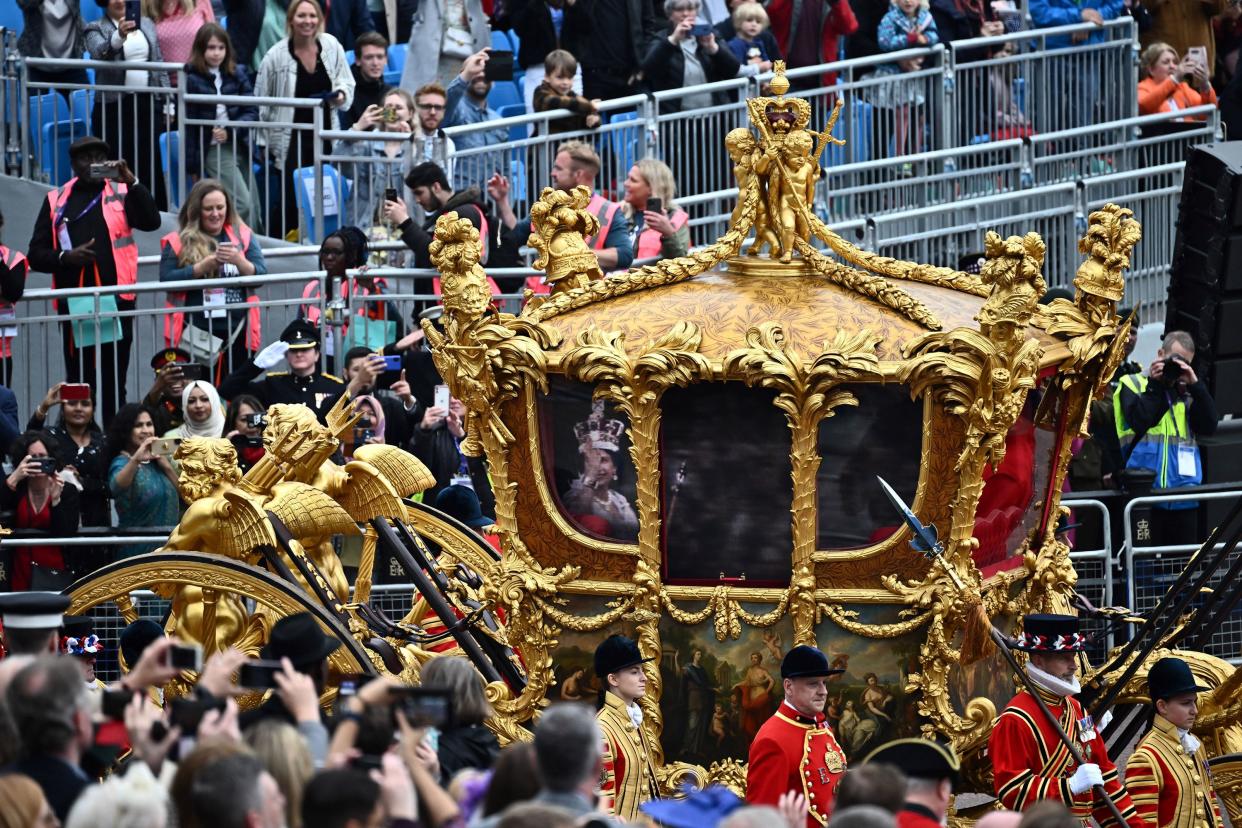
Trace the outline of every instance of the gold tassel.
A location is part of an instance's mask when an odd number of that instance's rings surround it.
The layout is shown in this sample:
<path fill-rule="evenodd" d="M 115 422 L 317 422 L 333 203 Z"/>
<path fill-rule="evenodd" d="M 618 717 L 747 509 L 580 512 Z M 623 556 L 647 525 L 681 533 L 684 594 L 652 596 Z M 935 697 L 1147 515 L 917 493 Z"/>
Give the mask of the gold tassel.
<path fill-rule="evenodd" d="M 990 657 L 995 653 L 995 645 L 991 633 L 991 623 L 980 599 L 975 599 L 968 604 L 965 619 L 961 649 L 960 662 L 961 666 L 968 666 Z"/>

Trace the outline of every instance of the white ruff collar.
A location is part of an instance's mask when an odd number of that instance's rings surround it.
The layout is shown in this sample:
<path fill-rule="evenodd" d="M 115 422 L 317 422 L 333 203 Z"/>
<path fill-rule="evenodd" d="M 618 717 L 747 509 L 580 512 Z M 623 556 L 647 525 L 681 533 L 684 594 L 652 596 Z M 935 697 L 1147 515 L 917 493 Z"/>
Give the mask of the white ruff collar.
<path fill-rule="evenodd" d="M 635 727 L 641 727 L 643 720 L 643 713 L 641 707 L 636 703 L 631 703 L 626 705 L 626 711 Z"/>
<path fill-rule="evenodd" d="M 1047 691 L 1061 697 L 1068 697 L 1078 694 L 1081 689 L 1077 675 L 1073 676 L 1069 683 L 1048 673 L 1028 662 L 1026 669 L 1029 677 L 1034 684 Z"/>

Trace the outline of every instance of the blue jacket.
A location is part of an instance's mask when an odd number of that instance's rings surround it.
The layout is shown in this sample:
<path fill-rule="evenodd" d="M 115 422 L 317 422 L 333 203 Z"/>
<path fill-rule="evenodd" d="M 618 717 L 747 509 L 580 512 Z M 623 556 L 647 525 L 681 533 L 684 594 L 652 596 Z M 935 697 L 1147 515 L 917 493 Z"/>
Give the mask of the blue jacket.
<path fill-rule="evenodd" d="M 1096 9 L 1105 21 L 1112 20 L 1120 16 L 1123 9 L 1123 0 L 1044 0 L 1030 0 L 1028 10 L 1036 28 L 1049 28 L 1082 23 L 1081 11 L 1085 9 Z M 1064 48 L 1074 45 L 1068 36 L 1060 36 L 1047 39 L 1048 48 Z M 1093 31 L 1086 42 L 1095 43 L 1104 42 L 1104 31 Z"/>
<path fill-rule="evenodd" d="M 367 0 L 333 0 L 329 7 L 326 24 L 326 31 L 337 39 L 346 50 L 353 50 L 358 35 L 375 30 L 371 14 L 369 10 Z"/>
<path fill-rule="evenodd" d="M 199 126 L 186 126 L 186 174 L 201 174 L 202 148 L 211 145 L 211 127 Z M 221 73 L 221 95 L 253 96 L 253 86 L 244 66 L 238 65 L 233 75 Z M 187 64 L 184 71 L 186 95 L 217 95 L 213 77 L 196 72 Z M 227 107 L 227 120 L 258 122 L 259 114 L 257 105 L 231 105 Z M 186 114 L 188 118 L 210 120 L 215 118 L 215 106 L 210 104 L 186 105 Z M 243 164 L 250 159 L 248 148 L 251 129 L 242 129 L 234 133 L 239 143 L 239 154 Z"/>
<path fill-rule="evenodd" d="M 889 52 L 939 44 L 939 37 L 935 23 L 930 12 L 926 9 L 919 9 L 916 18 L 912 21 L 894 4 L 883 17 L 877 30 L 877 43 L 882 51 Z M 927 44 L 921 44 L 911 39 L 911 35 L 923 34 L 927 40 Z"/>
<path fill-rule="evenodd" d="M 9 448 L 21 433 L 18 418 L 18 405 L 15 393 L 7 387 L 0 385 L 0 448 L 7 453 Z"/>
<path fill-rule="evenodd" d="M 452 136 L 457 155 L 453 168 L 452 182 L 453 190 L 458 192 L 473 187 L 483 189 L 487 180 L 495 171 L 507 176 L 507 152 L 460 154 L 464 151 L 508 142 L 508 129 L 502 128 L 479 130 Z M 484 123 L 500 119 L 500 115 L 485 104 L 481 108 L 466 95 L 467 85 L 458 74 L 446 89 L 446 112 L 442 127 Z"/>

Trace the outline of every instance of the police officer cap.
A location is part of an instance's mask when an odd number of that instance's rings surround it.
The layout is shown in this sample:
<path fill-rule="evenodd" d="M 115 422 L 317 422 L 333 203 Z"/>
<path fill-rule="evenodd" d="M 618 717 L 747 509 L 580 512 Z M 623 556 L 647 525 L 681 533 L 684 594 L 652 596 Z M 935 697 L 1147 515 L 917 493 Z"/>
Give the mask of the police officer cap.
<path fill-rule="evenodd" d="M 781 664 L 781 679 L 790 678 L 817 677 L 833 675 L 843 673 L 844 669 L 835 669 L 830 667 L 826 655 L 819 649 L 806 645 L 799 645 L 790 650 L 784 657 Z"/>
<path fill-rule="evenodd" d="M 956 784 L 960 770 L 960 763 L 951 747 L 932 741 L 915 738 L 905 738 L 893 741 L 881 746 L 865 758 L 864 764 L 887 764 L 895 767 L 908 777 L 931 780 L 949 779 Z"/>
<path fill-rule="evenodd" d="M 178 347 L 167 347 L 156 352 L 152 358 L 150 364 L 153 369 L 158 370 L 170 364 L 189 364 L 192 360 L 191 355 L 186 351 Z"/>
<path fill-rule="evenodd" d="M 64 612 L 72 602 L 68 596 L 52 592 L 20 592 L 0 595 L 0 621 L 6 629 L 57 630 L 62 626 Z"/>
<path fill-rule="evenodd" d="M 627 668 L 654 660 L 649 658 L 643 658 L 635 641 L 622 635 L 612 635 L 599 645 L 594 654 L 594 669 L 597 676 L 602 679 L 606 679 L 609 674 L 616 673 Z"/>
<path fill-rule="evenodd" d="M 319 331 L 316 326 L 304 319 L 295 319 L 281 332 L 280 339 L 288 344 L 291 349 L 300 349 L 318 347 L 320 343 Z"/>
<path fill-rule="evenodd" d="M 1150 670 L 1148 676 L 1149 695 L 1153 702 L 1162 699 L 1167 699 L 1187 693 L 1207 692 L 1210 688 L 1199 685 L 1187 663 L 1179 658 L 1166 657 L 1157 661 Z"/>

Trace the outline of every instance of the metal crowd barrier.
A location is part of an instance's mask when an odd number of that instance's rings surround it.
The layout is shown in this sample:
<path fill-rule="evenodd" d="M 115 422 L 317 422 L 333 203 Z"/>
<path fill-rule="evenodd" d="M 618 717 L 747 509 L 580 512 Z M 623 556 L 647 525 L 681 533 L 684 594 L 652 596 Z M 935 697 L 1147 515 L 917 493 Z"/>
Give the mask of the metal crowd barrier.
<path fill-rule="evenodd" d="M 1111 530 L 1111 517 L 1107 504 L 1097 499 L 1085 499 L 1066 498 L 1060 503 L 1073 511 L 1096 511 L 1101 515 L 1102 541 L 1100 548 L 1089 549 L 1073 546 L 1070 555 L 1077 577 L 1076 590 L 1098 607 L 1105 607 L 1114 605 L 1113 552 Z M 1090 662 L 1099 664 L 1114 645 L 1114 632 L 1110 629 L 1105 636 L 1092 638 L 1088 652 Z M 1099 631 L 1100 623 L 1092 620 L 1085 622 L 1084 631 L 1089 633 Z M 1071 517 L 1072 522 L 1078 521 Z"/>
<path fill-rule="evenodd" d="M 1127 576 L 1128 606 L 1138 614 L 1151 612 L 1170 586 L 1177 580 L 1202 542 L 1162 546 L 1148 545 L 1151 536 L 1144 536 L 1145 527 L 1136 527 L 1133 515 L 1135 508 L 1178 502 L 1232 500 L 1242 496 L 1238 490 L 1222 491 L 1200 491 L 1178 494 L 1180 489 L 1131 499 L 1123 509 L 1123 542 L 1122 555 Z M 1235 607 L 1204 649 L 1209 653 L 1228 660 L 1235 664 L 1242 664 L 1242 607 Z M 1221 565 L 1207 586 L 1213 590 L 1220 587 L 1224 573 L 1242 553 L 1242 549 L 1235 549 Z M 1212 551 L 1221 549 L 1225 544 L 1217 543 Z"/>

